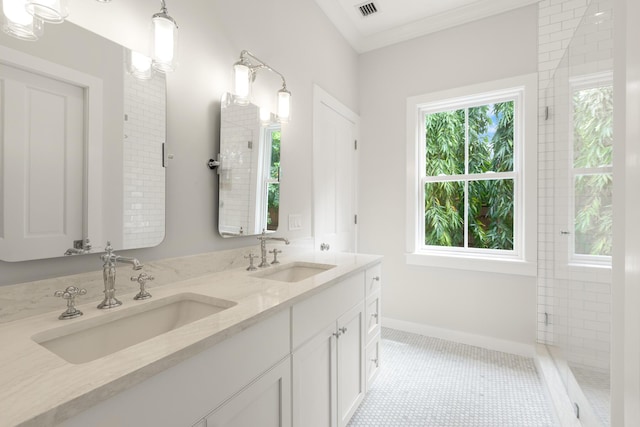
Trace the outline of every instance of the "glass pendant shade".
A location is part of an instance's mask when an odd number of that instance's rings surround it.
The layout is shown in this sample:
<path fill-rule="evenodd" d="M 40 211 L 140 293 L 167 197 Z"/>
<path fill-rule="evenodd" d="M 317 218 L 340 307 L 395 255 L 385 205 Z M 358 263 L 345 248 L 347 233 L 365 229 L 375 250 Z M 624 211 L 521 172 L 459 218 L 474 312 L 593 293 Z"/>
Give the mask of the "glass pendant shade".
<path fill-rule="evenodd" d="M 152 59 L 149 57 L 139 53 L 135 51 L 130 51 L 128 59 L 128 69 L 131 74 L 136 78 L 146 80 L 151 78 L 152 74 Z"/>
<path fill-rule="evenodd" d="M 277 98 L 277 112 L 278 118 L 281 123 L 287 123 L 290 119 L 290 107 L 291 93 L 284 87 L 278 91 Z"/>
<path fill-rule="evenodd" d="M 238 62 L 234 64 L 234 94 L 240 102 L 249 102 L 251 95 L 251 81 L 252 75 L 251 68 L 247 65 L 242 62 Z"/>
<path fill-rule="evenodd" d="M 175 70 L 177 63 L 177 36 L 178 28 L 175 21 L 165 13 L 161 12 L 152 16 L 151 55 L 153 62 L 153 67 L 157 70 L 163 72 L 169 72 Z"/>
<path fill-rule="evenodd" d="M 259 113 L 260 121 L 261 123 L 266 125 L 270 123 L 271 121 L 271 113 L 269 109 L 269 108 L 262 106 L 259 109 Z"/>
<path fill-rule="evenodd" d="M 36 41 L 44 33 L 44 22 L 40 18 L 32 16 L 26 11 L 26 0 L 2 0 L 3 22 L 3 31 L 12 36 L 24 40 Z"/>
<path fill-rule="evenodd" d="M 26 0 L 26 9 L 28 13 L 49 23 L 61 23 L 69 16 L 68 7 L 68 0 Z"/>

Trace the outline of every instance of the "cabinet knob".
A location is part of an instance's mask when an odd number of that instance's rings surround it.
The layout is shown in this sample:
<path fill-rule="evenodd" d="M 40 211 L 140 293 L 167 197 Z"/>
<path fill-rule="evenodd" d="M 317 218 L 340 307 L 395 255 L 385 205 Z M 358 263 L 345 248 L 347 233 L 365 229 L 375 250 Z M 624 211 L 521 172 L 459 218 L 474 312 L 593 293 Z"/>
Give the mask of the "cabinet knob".
<path fill-rule="evenodd" d="M 373 279 L 375 281 L 380 281 L 380 276 L 374 276 Z"/>
<path fill-rule="evenodd" d="M 338 329 L 341 335 L 342 334 L 343 334 L 347 332 L 347 328 L 346 327 L 343 327 Z"/>
<path fill-rule="evenodd" d="M 377 358 L 373 358 L 375 359 L 371 359 L 371 363 L 372 361 L 376 366 L 377 369 L 379 366 L 379 359 Z"/>
<path fill-rule="evenodd" d="M 371 316 L 372 317 L 377 320 L 379 316 L 378 313 L 372 313 Z"/>
<path fill-rule="evenodd" d="M 332 333 L 332 335 L 336 337 L 337 338 L 339 338 L 341 334 L 341 332 L 340 331 Z"/>

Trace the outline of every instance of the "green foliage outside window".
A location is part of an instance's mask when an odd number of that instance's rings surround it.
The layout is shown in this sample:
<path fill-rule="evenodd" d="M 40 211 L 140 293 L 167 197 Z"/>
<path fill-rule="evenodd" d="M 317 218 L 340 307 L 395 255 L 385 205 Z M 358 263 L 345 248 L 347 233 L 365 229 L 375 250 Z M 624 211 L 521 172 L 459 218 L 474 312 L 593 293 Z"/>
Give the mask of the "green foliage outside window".
<path fill-rule="evenodd" d="M 514 237 L 514 190 L 512 178 L 488 179 L 487 172 L 513 172 L 514 102 L 510 101 L 457 110 L 434 113 L 426 116 L 426 177 L 452 177 L 442 181 L 425 183 L 425 245 L 464 247 L 464 231 L 467 226 L 468 242 L 466 247 L 493 249 L 512 250 Z M 469 188 L 465 189 L 465 180 L 460 178 L 467 171 L 472 176 L 466 181 Z M 468 216 L 465 220 L 465 204 L 468 210 Z"/>
<path fill-rule="evenodd" d="M 279 183 L 280 165 L 280 161 L 281 131 L 271 131 L 271 155 L 269 177 L 271 181 L 267 185 L 267 194 L 268 198 L 267 207 L 267 230 L 277 230 L 278 226 L 279 210 L 279 205 L 280 187 Z"/>
<path fill-rule="evenodd" d="M 573 167 L 584 172 L 576 174 L 574 183 L 575 187 L 575 253 L 585 255 L 611 255 L 612 247 L 612 175 L 611 171 L 613 150 L 613 88 L 608 86 L 577 90 L 573 97 L 573 134 L 574 154 Z"/>

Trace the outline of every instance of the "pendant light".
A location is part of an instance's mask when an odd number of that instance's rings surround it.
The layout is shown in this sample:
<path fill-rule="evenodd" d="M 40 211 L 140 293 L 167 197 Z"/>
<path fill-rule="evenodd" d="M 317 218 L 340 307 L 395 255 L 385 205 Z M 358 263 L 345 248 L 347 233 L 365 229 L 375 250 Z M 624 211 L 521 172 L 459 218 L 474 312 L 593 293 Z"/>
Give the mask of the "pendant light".
<path fill-rule="evenodd" d="M 22 40 L 35 41 L 43 34 L 44 26 L 42 19 L 33 16 L 26 11 L 26 0 L 2 0 L 3 24 L 2 30 L 7 34 Z"/>
<path fill-rule="evenodd" d="M 151 56 L 153 63 L 153 68 L 161 72 L 169 72 L 175 70 L 177 59 L 177 33 L 178 27 L 174 19 L 168 15 L 165 0 L 161 0 L 161 11 L 152 16 L 151 52 Z"/>

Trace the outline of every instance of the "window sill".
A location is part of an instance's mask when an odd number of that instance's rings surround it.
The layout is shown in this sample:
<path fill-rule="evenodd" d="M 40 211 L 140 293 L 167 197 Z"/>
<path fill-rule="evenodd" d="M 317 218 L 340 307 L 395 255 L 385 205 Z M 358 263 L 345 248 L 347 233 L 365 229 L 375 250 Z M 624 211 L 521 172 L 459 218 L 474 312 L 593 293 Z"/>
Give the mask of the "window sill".
<path fill-rule="evenodd" d="M 476 255 L 450 254 L 441 254 L 430 252 L 415 252 L 406 254 L 406 264 L 412 265 L 476 271 L 536 277 L 537 273 L 537 266 L 535 262 L 529 262 L 517 259 L 493 257 L 484 257 Z"/>

